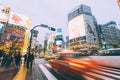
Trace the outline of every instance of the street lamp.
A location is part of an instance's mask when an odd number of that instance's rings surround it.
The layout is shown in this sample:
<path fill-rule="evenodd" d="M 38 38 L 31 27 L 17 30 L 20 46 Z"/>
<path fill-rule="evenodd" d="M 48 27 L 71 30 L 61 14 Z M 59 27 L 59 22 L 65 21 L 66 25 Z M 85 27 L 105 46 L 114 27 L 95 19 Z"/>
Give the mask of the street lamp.
<path fill-rule="evenodd" d="M 37 25 L 35 26 L 30 30 L 31 34 L 29 43 L 28 52 L 29 54 L 30 52 L 32 40 L 32 37 L 35 31 L 34 29 L 37 27 L 40 27 L 47 28 L 52 31 L 55 31 L 56 29 L 52 27 L 47 26 L 49 25 L 41 24 L 42 25 Z"/>

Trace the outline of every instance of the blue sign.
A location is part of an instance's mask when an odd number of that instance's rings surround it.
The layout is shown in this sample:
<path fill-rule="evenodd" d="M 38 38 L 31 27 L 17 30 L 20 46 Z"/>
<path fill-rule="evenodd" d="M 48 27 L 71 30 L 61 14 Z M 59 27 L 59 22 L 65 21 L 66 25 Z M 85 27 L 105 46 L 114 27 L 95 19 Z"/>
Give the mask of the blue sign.
<path fill-rule="evenodd" d="M 62 35 L 62 29 L 60 28 L 58 29 L 57 30 L 57 35 Z"/>
<path fill-rule="evenodd" d="M 62 29 L 60 28 L 56 30 L 58 31 L 56 32 L 62 32 Z"/>

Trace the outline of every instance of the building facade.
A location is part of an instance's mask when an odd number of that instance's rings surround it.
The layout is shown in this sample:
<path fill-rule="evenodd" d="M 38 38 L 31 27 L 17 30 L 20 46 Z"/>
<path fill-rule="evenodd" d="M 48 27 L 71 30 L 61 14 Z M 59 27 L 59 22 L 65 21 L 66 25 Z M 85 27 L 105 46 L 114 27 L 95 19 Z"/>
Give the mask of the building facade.
<path fill-rule="evenodd" d="M 107 23 L 102 25 L 99 25 L 101 38 L 102 47 L 103 49 L 106 48 L 113 48 L 119 44 L 119 34 L 118 36 L 119 32 L 117 30 L 117 26 L 116 22 L 112 21 L 111 21 Z"/>
<path fill-rule="evenodd" d="M 69 36 L 70 42 L 69 40 L 70 44 L 70 48 L 75 50 L 76 48 L 80 49 L 84 49 L 85 48 L 89 49 L 93 47 L 97 48 L 99 43 L 97 28 L 98 26 L 97 27 L 97 22 L 95 18 L 92 14 L 91 8 L 89 6 L 83 5 L 81 5 L 77 7 L 71 11 L 68 15 L 68 22 Z"/>
<path fill-rule="evenodd" d="M 21 51 L 19 52 L 27 51 L 27 47 L 24 47 L 24 46 L 28 46 L 28 41 L 27 41 L 25 42 L 26 29 L 27 30 L 29 30 L 30 26 L 30 19 L 26 16 L 13 12 L 11 12 L 9 7 L 7 6 L 8 7 L 4 6 L 0 6 L 0 23 L 3 24 L 1 33 L 0 38 L 0 48 L 5 50 L 7 53 L 10 52 L 12 53 L 16 51 Z M 26 45 L 23 43 L 25 43 L 27 42 L 27 43 Z"/>
<path fill-rule="evenodd" d="M 55 43 L 57 47 L 57 51 L 64 49 L 65 43 L 63 39 L 63 35 L 62 28 L 58 28 L 56 31 L 56 34 Z"/>
<path fill-rule="evenodd" d="M 56 33 L 57 32 L 52 31 L 49 35 L 48 41 L 47 44 L 48 45 L 47 48 L 49 53 L 53 53 L 54 49 L 54 45 L 53 47 L 55 41 Z"/>

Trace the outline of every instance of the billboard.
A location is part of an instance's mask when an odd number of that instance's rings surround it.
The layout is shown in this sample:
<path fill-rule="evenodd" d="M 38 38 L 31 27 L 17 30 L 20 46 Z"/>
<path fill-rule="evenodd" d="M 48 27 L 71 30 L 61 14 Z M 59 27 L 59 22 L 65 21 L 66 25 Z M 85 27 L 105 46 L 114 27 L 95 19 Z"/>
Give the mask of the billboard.
<path fill-rule="evenodd" d="M 0 6 L 0 22 L 7 22 L 8 20 L 9 10 L 10 12 L 10 7 L 6 6 Z"/>
<path fill-rule="evenodd" d="M 59 40 L 57 40 L 56 43 L 56 45 L 59 45 L 63 44 L 63 41 Z"/>
<path fill-rule="evenodd" d="M 11 12 L 10 14 L 9 21 L 10 24 L 14 24 L 15 25 L 24 27 L 28 29 L 30 28 L 30 19 L 26 16 L 16 13 Z"/>
<path fill-rule="evenodd" d="M 62 29 L 60 28 L 58 28 L 56 33 L 56 37 L 62 38 Z"/>
<path fill-rule="evenodd" d="M 56 35 L 62 35 L 62 30 L 63 29 L 59 28 L 58 27 Z"/>
<path fill-rule="evenodd" d="M 69 38 L 72 39 L 77 38 L 75 37 L 80 37 L 85 36 L 85 26 L 84 15 L 81 15 L 77 16 L 68 22 L 69 32 Z"/>

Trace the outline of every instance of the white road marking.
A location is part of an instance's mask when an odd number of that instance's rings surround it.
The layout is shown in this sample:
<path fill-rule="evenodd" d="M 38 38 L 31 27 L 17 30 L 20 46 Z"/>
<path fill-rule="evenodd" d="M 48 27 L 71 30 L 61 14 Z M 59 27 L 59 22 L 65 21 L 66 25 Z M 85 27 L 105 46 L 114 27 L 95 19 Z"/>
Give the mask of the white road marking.
<path fill-rule="evenodd" d="M 96 70 L 92 70 L 92 71 L 100 73 L 111 76 L 117 78 L 119 78 L 120 80 L 120 76 L 109 73 L 107 73 L 100 71 Z"/>
<path fill-rule="evenodd" d="M 85 75 L 81 75 L 87 80 L 96 80 Z"/>
<path fill-rule="evenodd" d="M 50 68 L 52 68 L 52 66 L 48 63 L 45 64 L 45 65 Z"/>
<path fill-rule="evenodd" d="M 120 71 L 119 69 L 112 68 L 101 66 L 97 66 L 99 65 L 95 66 L 100 68 L 104 69 L 103 68 L 107 70 L 113 70 Z"/>
<path fill-rule="evenodd" d="M 85 72 L 88 74 L 92 75 L 96 77 L 101 78 L 105 80 L 116 80 L 105 76 L 104 76 L 91 72 Z"/>
<path fill-rule="evenodd" d="M 41 63 L 39 66 L 47 78 L 49 80 L 57 80 L 57 78 L 50 73 Z"/>
<path fill-rule="evenodd" d="M 120 72 L 108 70 L 104 69 L 99 69 L 101 70 L 110 72 L 115 73 L 120 75 Z"/>

